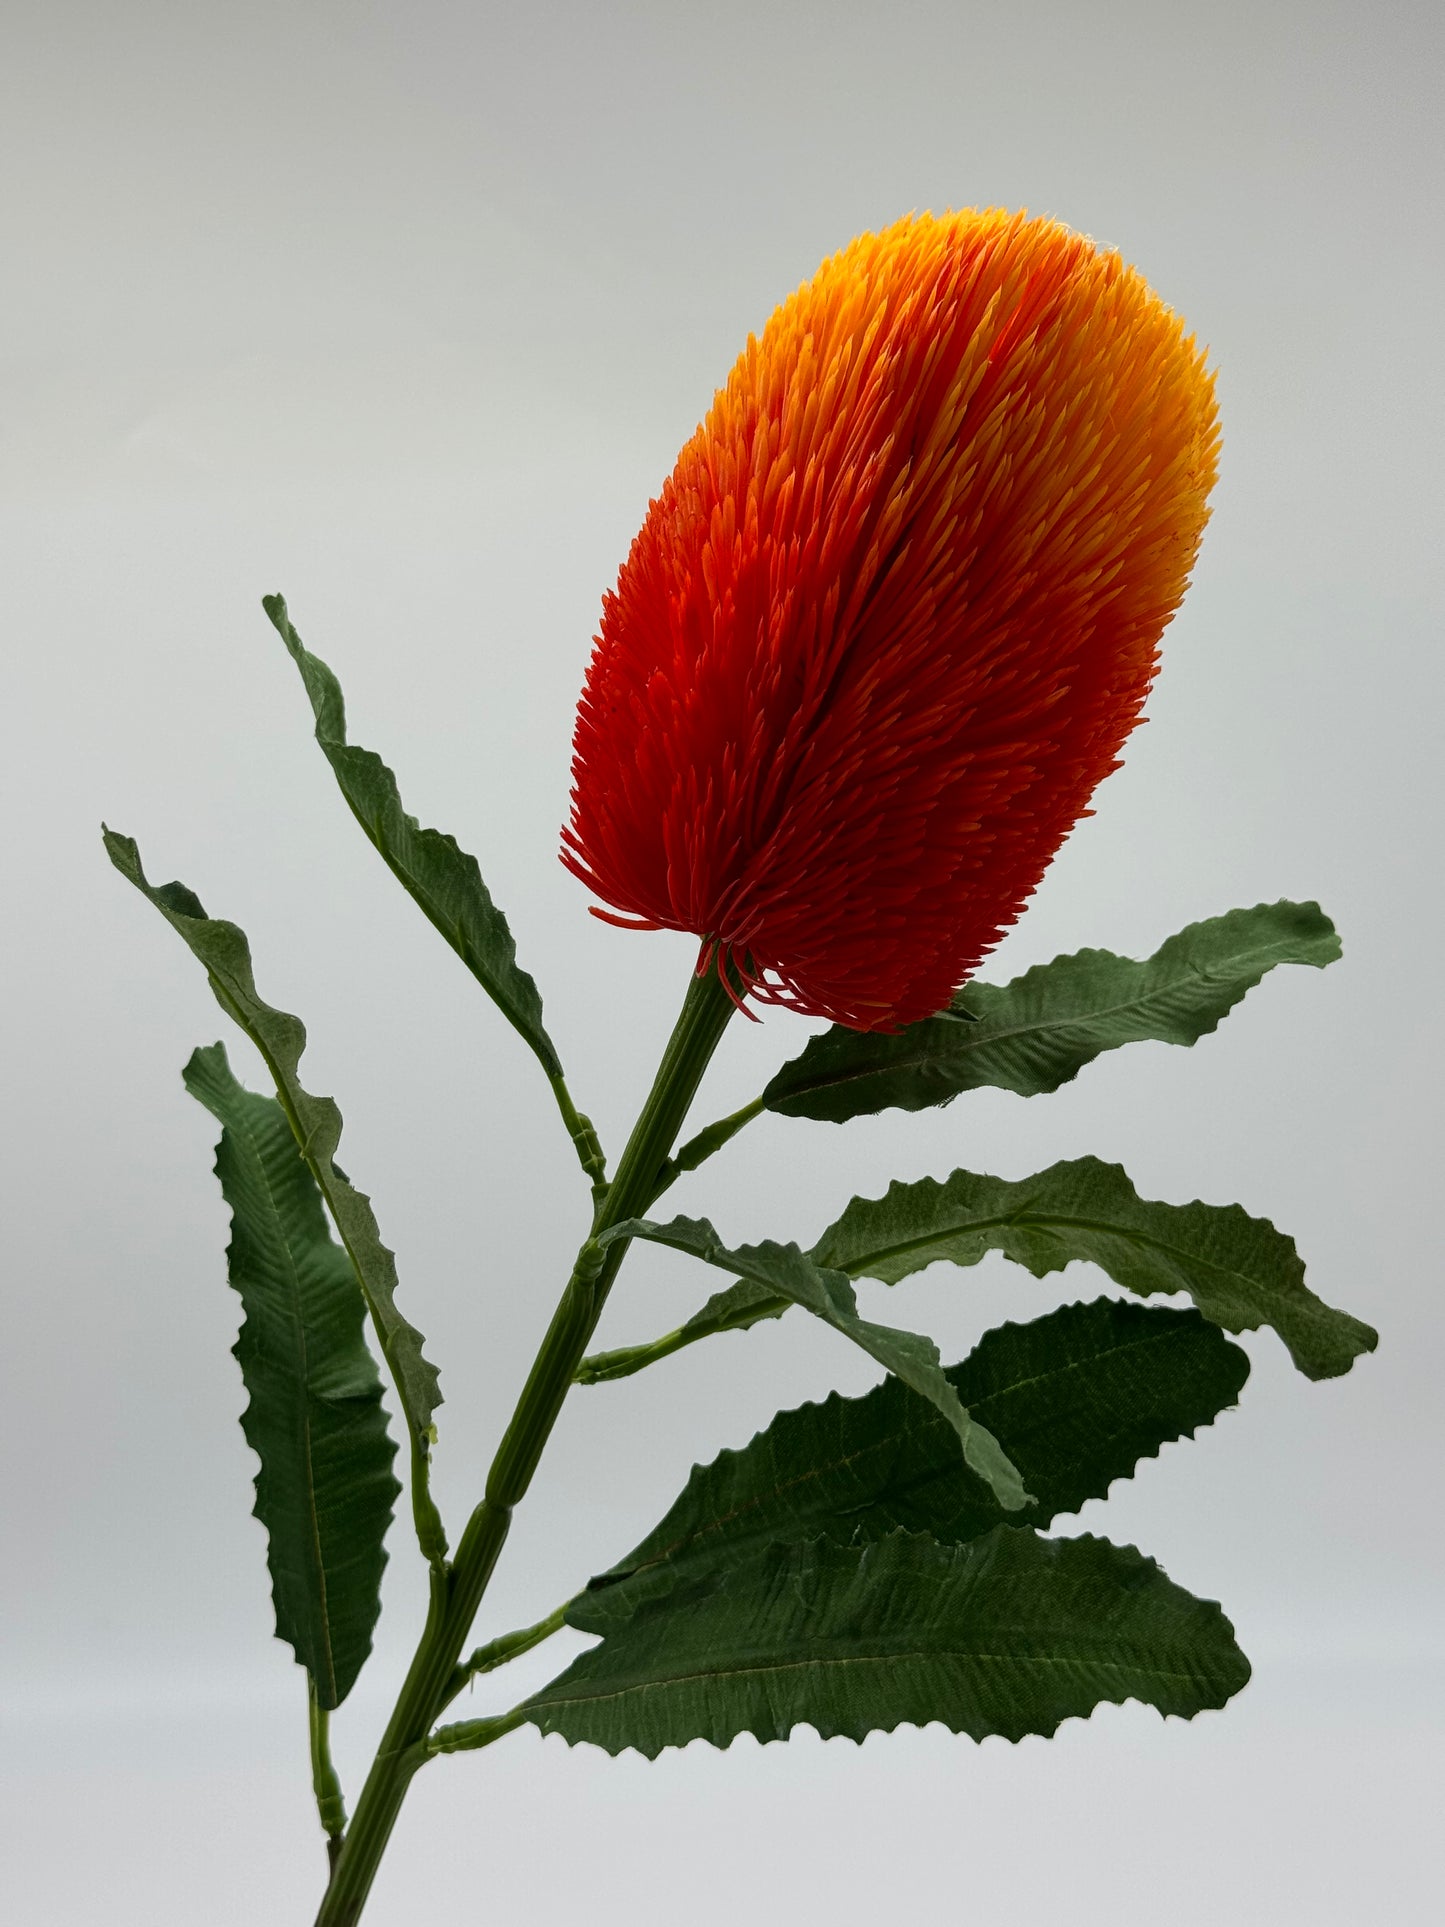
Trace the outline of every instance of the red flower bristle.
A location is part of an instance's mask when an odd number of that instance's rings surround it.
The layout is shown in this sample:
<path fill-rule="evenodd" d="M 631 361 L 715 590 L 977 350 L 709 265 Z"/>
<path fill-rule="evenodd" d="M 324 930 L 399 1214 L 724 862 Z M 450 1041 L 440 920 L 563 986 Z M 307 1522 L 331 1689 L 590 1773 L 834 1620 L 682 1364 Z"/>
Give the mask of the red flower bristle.
<path fill-rule="evenodd" d="M 605 606 L 576 721 L 572 805 L 562 859 L 623 921 L 696 932 L 758 997 L 861 1029 L 890 1029 L 940 1010 L 1016 917 L 1136 723 L 1156 667 L 1158 639 L 1183 594 L 1204 526 L 1219 442 L 1211 376 L 1179 320 L 1122 261 L 1052 221 L 974 211 L 908 219 L 835 255 L 753 337 L 649 513 Z"/>

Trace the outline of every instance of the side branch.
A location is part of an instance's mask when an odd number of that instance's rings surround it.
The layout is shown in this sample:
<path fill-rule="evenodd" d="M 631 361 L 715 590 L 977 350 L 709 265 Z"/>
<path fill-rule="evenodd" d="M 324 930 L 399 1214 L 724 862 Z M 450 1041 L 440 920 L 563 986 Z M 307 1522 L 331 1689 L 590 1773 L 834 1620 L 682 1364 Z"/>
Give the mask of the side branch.
<path fill-rule="evenodd" d="M 498 1668 L 537 1646 L 561 1629 L 565 1622 L 565 1604 L 546 1618 L 527 1628 L 503 1635 L 477 1648 L 459 1664 L 448 1685 L 444 1705 L 450 1702 L 474 1679 Z"/>
<path fill-rule="evenodd" d="M 450 1724 L 433 1732 L 425 1743 L 425 1751 L 428 1758 L 450 1753 L 482 1749 L 514 1730 L 525 1721 L 521 1708 L 500 1716 Z"/>
<path fill-rule="evenodd" d="M 656 1196 L 660 1196 L 681 1175 L 696 1168 L 722 1148 L 740 1131 L 766 1108 L 764 1099 L 760 1096 L 742 1108 L 704 1128 L 684 1145 L 665 1163 L 660 1171 Z"/>

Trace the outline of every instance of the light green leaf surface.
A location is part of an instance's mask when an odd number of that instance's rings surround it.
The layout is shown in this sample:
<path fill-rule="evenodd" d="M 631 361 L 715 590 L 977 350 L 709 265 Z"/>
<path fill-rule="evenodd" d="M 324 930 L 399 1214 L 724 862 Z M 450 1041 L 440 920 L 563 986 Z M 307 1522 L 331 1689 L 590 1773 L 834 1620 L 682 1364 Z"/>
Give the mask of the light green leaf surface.
<path fill-rule="evenodd" d="M 106 829 L 105 846 L 114 866 L 157 908 L 206 969 L 216 1000 L 261 1051 L 297 1142 L 331 1212 L 359 1280 L 412 1435 L 413 1451 L 424 1462 L 435 1410 L 441 1402 L 436 1370 L 422 1352 L 422 1334 L 400 1313 L 395 1301 L 397 1282 L 394 1254 L 382 1243 L 370 1200 L 341 1175 L 333 1161 L 342 1129 L 341 1113 L 332 1098 L 311 1096 L 300 1083 L 299 1063 L 307 1038 L 301 1020 L 264 1002 L 256 989 L 248 943 L 238 925 L 208 917 L 196 895 L 178 881 L 154 887 L 146 879 L 135 841 Z M 432 1551 L 441 1525 L 430 1512 L 425 1536 Z"/>
<path fill-rule="evenodd" d="M 891 1376 L 861 1398 L 837 1395 L 781 1413 L 741 1451 L 727 1450 L 693 1474 L 665 1518 L 630 1554 L 593 1582 L 573 1617 L 668 1590 L 682 1577 L 735 1565 L 771 1542 L 798 1542 L 820 1534 L 856 1543 L 906 1528 L 951 1544 L 976 1539 L 1003 1522 L 1040 1527 L 1098 1497 L 1167 1442 L 1191 1435 L 1236 1401 L 1250 1369 L 1246 1355 L 1196 1312 L 1155 1309 L 1104 1297 L 1059 1309 L 1025 1325 L 1007 1324 L 988 1333 L 968 1358 L 945 1374 L 969 1413 L 992 1432 L 1036 1498 L 1029 1508 L 1008 1516 L 985 1484 L 962 1466 L 953 1431 L 941 1415 Z"/>
<path fill-rule="evenodd" d="M 628 1220 L 606 1233 L 606 1243 L 619 1238 L 642 1238 L 683 1251 L 715 1267 L 741 1274 L 744 1282 L 805 1308 L 858 1346 L 941 1412 L 962 1443 L 964 1460 L 991 1487 L 1003 1507 L 1015 1512 L 1029 1500 L 1017 1471 L 990 1433 L 969 1416 L 943 1371 L 935 1344 L 923 1335 L 860 1319 L 852 1286 L 841 1271 L 822 1266 L 792 1244 L 765 1243 L 728 1249 L 708 1222 L 678 1217 L 663 1225 L 640 1219 Z"/>
<path fill-rule="evenodd" d="M 1180 1206 L 1140 1198 L 1121 1167 L 1087 1157 L 1061 1162 L 1018 1182 L 957 1170 L 944 1182 L 894 1183 L 880 1200 L 855 1198 L 812 1249 L 818 1263 L 892 1284 L 938 1260 L 973 1266 L 989 1251 L 999 1251 L 1041 1278 L 1079 1259 L 1094 1263 L 1119 1285 L 1139 1295 L 1187 1292 L 1203 1315 L 1232 1333 L 1269 1325 L 1284 1341 L 1297 1368 L 1313 1379 L 1340 1374 L 1378 1341 L 1373 1329 L 1322 1302 L 1304 1283 L 1304 1267 L 1293 1240 L 1236 1205 L 1216 1206 L 1196 1201 Z"/>
<path fill-rule="evenodd" d="M 686 1581 L 606 1628 L 606 1637 L 518 1711 L 538 1728 L 617 1753 L 631 1747 L 648 1757 L 698 1738 L 722 1747 L 744 1731 L 763 1741 L 781 1740 L 803 1722 L 823 1736 L 860 1740 L 870 1732 L 937 1721 L 971 1737 L 1051 1735 L 1065 1718 L 1087 1715 L 1098 1703 L 1137 1699 L 1183 1718 L 1223 1704 L 1246 1683 L 1250 1669 L 1219 1606 L 1192 1598 L 1135 1550 L 1091 1538 L 1053 1540 L 1001 1526 L 976 1542 L 951 1546 L 904 1532 L 861 1546 L 827 1541 L 768 1548 L 712 1584 Z"/>
<path fill-rule="evenodd" d="M 376 1365 L 364 1339 L 365 1305 L 349 1257 L 330 1237 L 321 1197 L 278 1102 L 241 1088 L 220 1044 L 195 1051 L 182 1074 L 187 1088 L 223 1126 L 215 1167 L 233 1221 L 227 1268 L 245 1315 L 234 1350 L 250 1399 L 240 1423 L 259 1462 L 254 1513 L 266 1530 L 277 1632 L 309 1672 L 320 1708 L 331 1711 L 345 1699 L 369 1653 L 379 1610 L 385 1536 L 399 1491 Z"/>
<path fill-rule="evenodd" d="M 1143 963 L 1096 949 L 1059 957 L 1000 987 L 972 981 L 955 998 L 955 1012 L 918 1022 L 895 1034 L 859 1033 L 837 1025 L 813 1040 L 771 1080 L 762 1097 L 767 1108 L 783 1114 L 838 1122 L 890 1107 L 914 1110 L 947 1103 L 962 1092 L 990 1085 L 1029 1096 L 1054 1091 L 1102 1052 L 1146 1039 L 1187 1046 L 1212 1030 L 1267 972 L 1283 962 L 1323 967 L 1340 956 L 1339 936 L 1316 904 L 1279 903 L 1238 910 L 1190 926 Z"/>

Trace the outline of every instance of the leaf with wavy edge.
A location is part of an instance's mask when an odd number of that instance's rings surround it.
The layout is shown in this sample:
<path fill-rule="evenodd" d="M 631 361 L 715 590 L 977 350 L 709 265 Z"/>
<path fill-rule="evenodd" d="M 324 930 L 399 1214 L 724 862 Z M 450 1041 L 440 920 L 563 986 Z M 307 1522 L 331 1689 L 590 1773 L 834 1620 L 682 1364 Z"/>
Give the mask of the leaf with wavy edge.
<path fill-rule="evenodd" d="M 299 670 L 315 719 L 315 736 L 357 821 L 390 869 L 537 1056 L 549 1076 L 561 1076 L 561 1063 L 543 1023 L 541 998 L 534 978 L 517 964 L 515 944 L 506 917 L 493 902 L 475 858 L 461 849 L 450 835 L 423 826 L 405 812 L 394 773 L 375 752 L 347 742 L 344 699 L 339 681 L 328 665 L 305 647 L 291 622 L 282 595 L 264 596 L 263 607 Z"/>
<path fill-rule="evenodd" d="M 1180 1206 L 1140 1198 L 1121 1167 L 1087 1157 L 1058 1163 L 1031 1177 L 1015 1181 L 958 1170 L 945 1181 L 895 1182 L 882 1199 L 854 1199 L 808 1254 L 820 1265 L 892 1283 L 939 1260 L 969 1266 L 996 1250 L 1041 1278 L 1076 1261 L 1094 1262 L 1115 1282 L 1139 1295 L 1187 1292 L 1203 1315 L 1232 1333 L 1269 1326 L 1282 1338 L 1298 1370 L 1314 1380 L 1341 1374 L 1379 1342 L 1374 1328 L 1320 1300 L 1304 1283 L 1304 1266 L 1293 1240 L 1236 1205 L 1215 1206 L 1196 1201 Z M 710 1298 L 680 1330 L 654 1347 L 634 1347 L 640 1364 L 703 1338 L 780 1316 L 790 1307 L 788 1298 L 747 1278 Z M 628 1360 L 606 1374 L 620 1376 L 633 1367 Z"/>
<path fill-rule="evenodd" d="M 1323 968 L 1342 954 L 1338 935 L 1317 904 L 1281 902 L 1238 910 L 1188 926 L 1142 963 L 1102 950 L 1084 950 L 1036 967 L 1001 987 L 974 980 L 959 992 L 950 1011 L 891 1033 L 861 1033 L 836 1025 L 815 1039 L 767 1085 L 762 1102 L 774 1112 L 837 1122 L 890 1107 L 914 1110 L 947 1103 L 966 1090 L 991 1086 L 1028 1096 L 1054 1091 L 1101 1053 L 1140 1040 L 1190 1045 L 1211 1031 L 1267 972 L 1283 962 Z"/>
<path fill-rule="evenodd" d="M 744 1731 L 765 1742 L 785 1739 L 798 1723 L 858 1742 L 870 1732 L 937 1721 L 975 1739 L 1053 1734 L 1065 1718 L 1086 1716 L 1097 1704 L 1135 1699 L 1182 1718 L 1222 1705 L 1247 1682 L 1250 1668 L 1219 1605 L 1192 1597 L 1135 1550 L 1092 1538 L 1053 1540 L 1000 1526 L 979 1540 L 953 1547 L 901 1531 L 871 1544 L 774 1545 L 710 1583 L 685 1581 L 609 1628 L 604 1639 L 516 1712 L 518 1717 L 574 1742 L 591 1742 L 614 1754 L 631 1747 L 648 1757 L 699 1738 L 723 1748 Z"/>
<path fill-rule="evenodd" d="M 194 1051 L 182 1074 L 187 1089 L 223 1126 L 214 1167 L 233 1218 L 227 1272 L 245 1313 L 234 1350 L 250 1398 L 240 1424 L 259 1461 L 253 1513 L 266 1530 L 277 1632 L 311 1676 L 320 1708 L 332 1711 L 344 1701 L 369 1653 L 379 1612 L 385 1536 L 399 1491 L 377 1367 L 364 1338 L 365 1303 L 349 1258 L 330 1236 L 322 1199 L 278 1101 L 246 1090 L 234 1079 L 222 1044 Z"/>
<path fill-rule="evenodd" d="M 767 1544 L 824 1535 L 859 1544 L 905 1528 L 950 1544 L 970 1541 L 1003 1522 L 1040 1527 L 1098 1497 L 1167 1442 L 1190 1436 L 1236 1402 L 1249 1370 L 1247 1355 L 1195 1311 L 1152 1309 L 1110 1297 L 1061 1308 L 1027 1324 L 1007 1324 L 988 1332 L 968 1358 L 945 1373 L 962 1403 L 1000 1442 L 1036 1499 L 1027 1509 L 1007 1516 L 984 1483 L 961 1467 L 955 1437 L 942 1416 L 891 1377 L 860 1398 L 837 1395 L 781 1413 L 742 1450 L 725 1450 L 707 1466 L 697 1466 L 668 1514 L 628 1556 L 594 1580 L 570 1612 L 571 1623 L 599 1633 L 643 1596 L 668 1590 L 681 1578 L 745 1560 Z"/>
<path fill-rule="evenodd" d="M 1142 1296 L 1186 1292 L 1204 1316 L 1234 1333 L 1270 1325 L 1283 1340 L 1297 1368 L 1313 1379 L 1338 1375 L 1377 1343 L 1377 1334 L 1361 1321 L 1322 1302 L 1304 1283 L 1304 1266 L 1293 1240 L 1236 1205 L 1216 1206 L 1197 1201 L 1180 1206 L 1140 1198 L 1123 1169 L 1090 1156 L 1057 1164 L 1018 1182 L 956 1170 L 945 1182 L 894 1183 L 880 1200 L 855 1198 L 812 1249 L 818 1262 L 891 1284 L 941 1259 L 967 1267 L 996 1250 L 1041 1278 L 1079 1259 L 1097 1264 L 1116 1283 Z"/>
<path fill-rule="evenodd" d="M 685 1252 L 721 1269 L 741 1273 L 745 1281 L 804 1307 L 853 1342 L 941 1412 L 962 1443 L 964 1460 L 989 1485 L 1005 1510 L 1016 1511 L 1030 1499 L 1015 1468 L 989 1432 L 971 1419 L 943 1372 L 937 1347 L 923 1335 L 860 1319 L 851 1283 L 840 1271 L 819 1265 L 794 1244 L 780 1245 L 772 1241 L 728 1249 L 709 1222 L 678 1217 L 663 1225 L 634 1218 L 609 1229 L 599 1243 L 638 1237 Z"/>
<path fill-rule="evenodd" d="M 436 1368 L 423 1356 L 423 1336 L 399 1311 L 394 1300 L 397 1282 L 394 1254 L 382 1242 L 369 1198 L 354 1188 L 332 1163 L 342 1129 L 341 1113 L 332 1098 L 311 1096 L 300 1083 L 299 1063 L 307 1038 L 301 1019 L 267 1004 L 256 989 L 247 938 L 237 925 L 208 916 L 195 894 L 179 881 L 153 887 L 146 878 L 135 841 L 104 828 L 105 847 L 114 865 L 160 912 L 206 969 L 215 998 L 262 1053 L 299 1147 L 325 1199 L 353 1265 L 396 1387 L 412 1440 L 414 1456 L 424 1465 L 433 1434 L 432 1417 L 441 1400 Z M 425 1551 L 438 1557 L 441 1527 L 429 1500 L 414 1490 Z"/>

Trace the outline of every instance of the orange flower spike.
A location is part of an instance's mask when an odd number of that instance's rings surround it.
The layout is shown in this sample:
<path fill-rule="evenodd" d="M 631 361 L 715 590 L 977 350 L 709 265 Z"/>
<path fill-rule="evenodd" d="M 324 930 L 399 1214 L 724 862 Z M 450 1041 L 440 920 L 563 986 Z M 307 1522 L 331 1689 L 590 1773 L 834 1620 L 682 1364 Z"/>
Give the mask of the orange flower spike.
<path fill-rule="evenodd" d="M 853 242 L 783 304 L 744 352 L 650 511 L 605 606 L 578 713 L 564 863 L 627 923 L 692 931 L 736 966 L 755 996 L 862 1029 L 890 1029 L 940 1010 L 1017 916 L 1142 713 L 1162 632 L 1182 597 L 1205 524 L 1219 442 L 1211 376 L 1179 320 L 1129 267 L 1057 223 L 994 211 L 910 218 Z"/>

